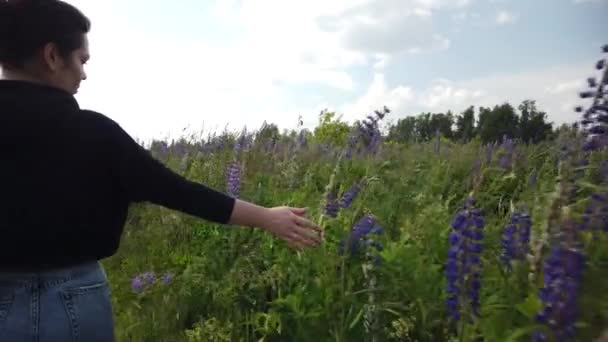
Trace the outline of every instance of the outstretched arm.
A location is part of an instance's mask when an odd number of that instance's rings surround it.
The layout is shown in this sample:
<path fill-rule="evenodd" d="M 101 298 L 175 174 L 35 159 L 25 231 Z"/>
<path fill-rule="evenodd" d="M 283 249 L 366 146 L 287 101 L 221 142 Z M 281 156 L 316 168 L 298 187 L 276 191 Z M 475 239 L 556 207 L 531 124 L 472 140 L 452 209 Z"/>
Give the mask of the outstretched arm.
<path fill-rule="evenodd" d="M 237 225 L 259 227 L 271 233 L 275 236 L 287 242 L 291 247 L 299 249 L 306 247 L 318 245 L 323 240 L 323 233 L 322 229 L 312 222 L 304 217 L 307 209 L 301 208 L 281 207 L 267 208 L 237 199 L 229 223 Z"/>
<path fill-rule="evenodd" d="M 318 244 L 321 240 L 322 231 L 319 227 L 304 217 L 306 209 L 283 207 L 267 208 L 229 196 L 204 185 L 187 179 L 169 169 L 136 142 L 116 123 L 110 120 L 108 141 L 109 147 L 110 169 L 119 187 L 132 202 L 147 201 L 218 223 L 261 228 L 284 240 L 296 249 Z"/>

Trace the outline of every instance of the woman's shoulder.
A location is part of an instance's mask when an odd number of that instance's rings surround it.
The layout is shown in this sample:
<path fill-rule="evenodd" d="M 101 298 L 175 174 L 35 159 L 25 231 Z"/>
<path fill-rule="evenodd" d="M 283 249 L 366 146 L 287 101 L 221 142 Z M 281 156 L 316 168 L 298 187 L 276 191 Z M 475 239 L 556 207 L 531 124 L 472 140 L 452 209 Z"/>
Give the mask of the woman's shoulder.
<path fill-rule="evenodd" d="M 110 139 L 117 143 L 131 142 L 132 138 L 130 136 L 117 121 L 106 115 L 97 111 L 86 109 L 79 109 L 79 115 L 82 120 L 81 127 L 82 127 L 89 131 L 89 134 L 95 135 L 101 138 Z"/>

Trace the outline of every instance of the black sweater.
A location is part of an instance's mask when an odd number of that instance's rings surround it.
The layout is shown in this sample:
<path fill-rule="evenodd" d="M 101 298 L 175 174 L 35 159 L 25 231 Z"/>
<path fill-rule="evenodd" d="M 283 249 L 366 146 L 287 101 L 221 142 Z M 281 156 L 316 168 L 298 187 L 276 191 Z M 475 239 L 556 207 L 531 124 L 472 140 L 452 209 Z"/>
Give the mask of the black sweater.
<path fill-rule="evenodd" d="M 0 269 L 43 269 L 74 264 L 84 261 L 97 260 L 113 255 L 118 249 L 130 202 L 149 202 L 219 223 L 227 223 L 233 210 L 234 198 L 184 178 L 167 168 L 136 142 L 114 121 L 99 113 L 81 109 L 73 96 L 58 89 L 26 82 L 0 80 Z"/>

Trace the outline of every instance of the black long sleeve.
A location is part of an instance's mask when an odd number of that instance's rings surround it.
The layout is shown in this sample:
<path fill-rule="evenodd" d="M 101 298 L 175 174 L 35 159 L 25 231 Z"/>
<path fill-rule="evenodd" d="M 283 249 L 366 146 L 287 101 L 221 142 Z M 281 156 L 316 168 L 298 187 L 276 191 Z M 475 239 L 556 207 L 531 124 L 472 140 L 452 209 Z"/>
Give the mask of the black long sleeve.
<path fill-rule="evenodd" d="M 190 181 L 175 173 L 153 157 L 150 153 L 138 144 L 115 122 L 111 121 L 104 128 L 108 130 L 110 151 L 109 151 L 111 171 L 118 184 L 125 192 L 130 200 L 134 202 L 147 201 L 215 222 L 222 223 L 228 223 L 236 199 L 201 184 Z"/>
<path fill-rule="evenodd" d="M 204 185 L 190 181 L 168 169 L 135 141 L 115 122 L 103 114 L 81 109 L 73 96 L 57 89 L 25 82 L 0 80 L 0 269 L 40 269 L 70 265 L 85 261 L 98 260 L 113 255 L 119 247 L 130 204 L 136 202 L 151 202 L 214 222 L 227 223 L 231 215 L 235 199 Z"/>

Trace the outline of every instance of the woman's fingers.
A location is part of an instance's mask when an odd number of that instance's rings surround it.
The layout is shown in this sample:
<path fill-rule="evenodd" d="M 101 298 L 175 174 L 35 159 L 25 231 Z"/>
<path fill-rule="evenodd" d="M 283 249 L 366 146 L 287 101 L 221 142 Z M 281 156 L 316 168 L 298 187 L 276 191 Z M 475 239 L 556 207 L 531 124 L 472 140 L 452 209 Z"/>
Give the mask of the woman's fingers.
<path fill-rule="evenodd" d="M 287 238 L 292 241 L 303 247 L 313 247 L 317 245 L 321 242 L 319 238 L 309 231 L 294 224 L 290 233 Z"/>
<path fill-rule="evenodd" d="M 320 233 L 323 233 L 323 230 L 317 225 L 311 221 L 305 218 L 300 216 L 296 216 L 295 218 L 296 222 L 299 226 L 308 228 L 316 231 Z"/>

